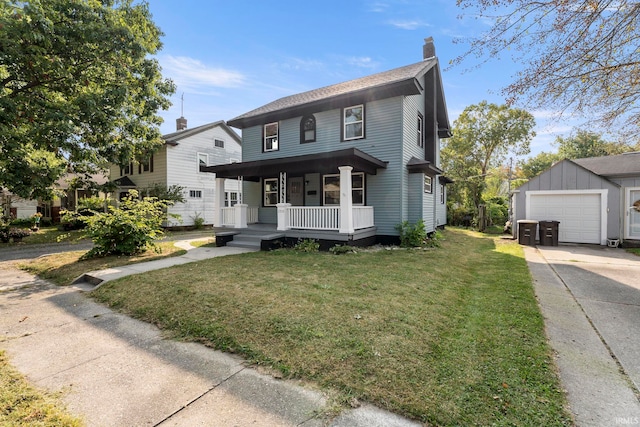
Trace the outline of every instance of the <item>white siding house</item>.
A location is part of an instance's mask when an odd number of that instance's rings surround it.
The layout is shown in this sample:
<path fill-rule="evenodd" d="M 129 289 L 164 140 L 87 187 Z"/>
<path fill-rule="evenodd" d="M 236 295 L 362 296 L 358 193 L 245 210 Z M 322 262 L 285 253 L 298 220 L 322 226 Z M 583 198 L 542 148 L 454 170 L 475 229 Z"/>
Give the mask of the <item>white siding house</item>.
<path fill-rule="evenodd" d="M 147 163 L 132 163 L 123 167 L 111 164 L 110 177 L 118 186 L 114 197 L 119 200 L 133 188 L 143 193 L 145 189 L 157 185 L 168 187 L 177 186 L 183 187 L 184 203 L 178 203 L 169 209 L 169 214 L 180 214 L 180 219 L 169 218 L 168 227 L 193 225 L 196 218 L 204 218 L 204 224 L 210 225 L 214 223 L 216 176 L 210 173 L 200 172 L 200 167 L 233 163 L 241 160 L 241 139 L 237 133 L 227 126 L 224 121 L 218 121 L 190 129 L 186 129 L 186 121 L 182 117 L 178 122 L 179 129 L 183 123 L 185 128 L 163 136 L 165 143 L 163 147 L 155 153 Z M 240 186 L 237 180 L 227 179 L 224 183 L 225 198 L 227 204 L 234 204 L 238 199 Z"/>

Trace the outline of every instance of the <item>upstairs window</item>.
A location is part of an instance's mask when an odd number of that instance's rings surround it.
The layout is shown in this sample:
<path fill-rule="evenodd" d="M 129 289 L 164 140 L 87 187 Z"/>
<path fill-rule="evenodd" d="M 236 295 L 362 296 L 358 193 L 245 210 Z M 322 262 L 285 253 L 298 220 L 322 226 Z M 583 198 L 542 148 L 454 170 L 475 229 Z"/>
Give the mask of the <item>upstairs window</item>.
<path fill-rule="evenodd" d="M 120 176 L 128 175 L 132 175 L 133 173 L 133 162 L 131 162 L 124 166 L 121 166 L 120 171 Z"/>
<path fill-rule="evenodd" d="M 316 138 L 316 121 L 314 115 L 306 116 L 301 120 L 301 129 L 300 131 L 301 141 L 299 142 L 304 143 L 315 142 Z"/>
<path fill-rule="evenodd" d="M 278 135 L 279 127 L 278 122 L 268 124 L 264 125 L 263 134 L 264 132 L 264 141 L 263 150 L 264 152 L 271 151 L 276 151 L 279 149 L 278 144 Z"/>
<path fill-rule="evenodd" d="M 218 139 L 214 139 L 214 145 L 215 147 L 224 148 L 224 140 Z"/>
<path fill-rule="evenodd" d="M 422 148 L 424 147 L 424 119 L 422 115 L 423 114 L 418 113 L 417 122 L 417 145 Z"/>
<path fill-rule="evenodd" d="M 152 155 L 147 158 L 139 162 L 139 174 L 141 174 L 144 172 L 153 172 L 153 155 Z"/>
<path fill-rule="evenodd" d="M 364 138 L 364 105 L 353 106 L 343 109 L 343 140 L 347 141 L 348 140 L 359 139 Z"/>

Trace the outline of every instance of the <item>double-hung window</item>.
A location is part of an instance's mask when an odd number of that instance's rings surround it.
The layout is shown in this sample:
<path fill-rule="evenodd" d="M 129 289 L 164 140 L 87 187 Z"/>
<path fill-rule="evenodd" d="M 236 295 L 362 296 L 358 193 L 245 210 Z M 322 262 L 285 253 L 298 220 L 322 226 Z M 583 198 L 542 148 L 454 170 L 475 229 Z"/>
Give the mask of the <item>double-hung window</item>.
<path fill-rule="evenodd" d="M 441 204 L 445 204 L 446 197 L 445 190 L 445 186 L 444 184 L 440 184 L 440 202 Z"/>
<path fill-rule="evenodd" d="M 141 174 L 144 172 L 153 172 L 153 155 L 150 155 L 150 156 L 144 159 L 139 162 L 139 174 Z"/>
<path fill-rule="evenodd" d="M 231 207 L 235 206 L 238 202 L 238 192 L 225 192 L 225 207 Z"/>
<path fill-rule="evenodd" d="M 275 206 L 278 202 L 278 178 L 265 178 L 263 182 L 264 182 L 264 206 Z"/>
<path fill-rule="evenodd" d="M 202 191 L 200 190 L 189 190 L 189 197 L 192 198 L 202 198 Z"/>
<path fill-rule="evenodd" d="M 275 122 L 264 125 L 263 134 L 264 132 L 264 138 L 263 151 L 267 152 L 268 151 L 276 151 L 279 149 L 278 142 L 278 138 L 279 126 L 278 122 Z"/>
<path fill-rule="evenodd" d="M 353 106 L 343 109 L 343 137 L 344 141 L 364 138 L 364 105 L 359 105 Z"/>
<path fill-rule="evenodd" d="M 340 174 L 323 175 L 323 205 L 340 205 Z M 352 201 L 353 205 L 364 205 L 365 196 L 364 173 L 360 172 L 352 173 Z"/>
<path fill-rule="evenodd" d="M 426 175 L 424 177 L 424 192 L 427 193 L 432 193 L 432 179 L 430 176 Z"/>
<path fill-rule="evenodd" d="M 301 122 L 301 133 L 300 131 L 301 139 L 300 143 L 305 143 L 314 142 L 316 139 L 316 121 L 314 115 L 304 116 Z"/>

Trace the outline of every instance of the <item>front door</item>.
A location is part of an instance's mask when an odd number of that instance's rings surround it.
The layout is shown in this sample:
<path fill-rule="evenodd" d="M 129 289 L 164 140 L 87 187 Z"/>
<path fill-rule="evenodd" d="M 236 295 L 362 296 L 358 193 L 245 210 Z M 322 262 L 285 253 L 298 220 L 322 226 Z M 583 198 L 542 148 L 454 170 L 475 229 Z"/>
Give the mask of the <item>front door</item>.
<path fill-rule="evenodd" d="M 293 206 L 304 206 L 304 177 L 291 177 L 288 179 L 287 192 L 287 201 Z"/>
<path fill-rule="evenodd" d="M 630 239 L 635 239 L 640 240 L 640 187 L 626 188 L 626 204 L 627 212 L 626 219 L 625 238 Z"/>

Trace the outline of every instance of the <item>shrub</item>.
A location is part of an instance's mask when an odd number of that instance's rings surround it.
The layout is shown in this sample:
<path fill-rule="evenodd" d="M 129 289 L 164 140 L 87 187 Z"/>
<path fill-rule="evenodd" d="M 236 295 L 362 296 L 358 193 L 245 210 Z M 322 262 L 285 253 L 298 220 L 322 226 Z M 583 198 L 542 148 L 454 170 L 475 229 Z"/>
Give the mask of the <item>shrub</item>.
<path fill-rule="evenodd" d="M 85 211 L 89 210 L 99 212 L 105 211 L 105 206 L 109 204 L 109 199 L 105 199 L 97 196 L 93 196 L 91 197 L 79 199 L 78 204 L 78 211 Z"/>
<path fill-rule="evenodd" d="M 114 255 L 132 255 L 143 252 L 149 248 L 157 249 L 153 242 L 164 234 L 162 226 L 167 217 L 166 208 L 174 202 L 164 201 L 151 197 L 139 199 L 137 191 L 131 190 L 127 198 L 123 200 L 118 208 L 110 206 L 108 213 L 97 213 L 91 217 L 86 217 L 87 233 L 94 243 L 94 248 L 82 256 L 84 259 L 101 256 Z"/>
<path fill-rule="evenodd" d="M 424 222 L 421 218 L 415 224 L 411 225 L 408 221 L 404 221 L 400 224 L 397 224 L 395 228 L 400 234 L 400 245 L 403 247 L 417 247 L 424 246 L 427 236 L 425 229 Z"/>
<path fill-rule="evenodd" d="M 306 253 L 314 252 L 318 252 L 320 245 L 316 240 L 312 239 L 299 239 L 297 243 L 293 249 L 300 252 L 308 252 Z"/>
<path fill-rule="evenodd" d="M 349 245 L 335 245 L 329 249 L 330 252 L 336 255 L 344 254 L 349 253 L 356 253 L 356 252 L 355 248 Z"/>
<path fill-rule="evenodd" d="M 83 209 L 76 212 L 76 211 L 61 210 L 60 225 L 63 230 L 67 231 L 83 229 L 86 227 L 86 219 L 89 217 L 94 215 L 93 211 L 87 209 Z"/>
<path fill-rule="evenodd" d="M 8 231 L 8 235 L 10 238 L 17 239 L 22 239 L 22 238 L 30 236 L 31 232 L 27 229 L 15 228 L 10 228 Z"/>
<path fill-rule="evenodd" d="M 204 224 L 205 220 L 204 219 L 200 214 L 199 212 L 196 212 L 194 216 L 192 216 L 194 227 L 196 230 L 200 230 L 204 228 Z"/>

